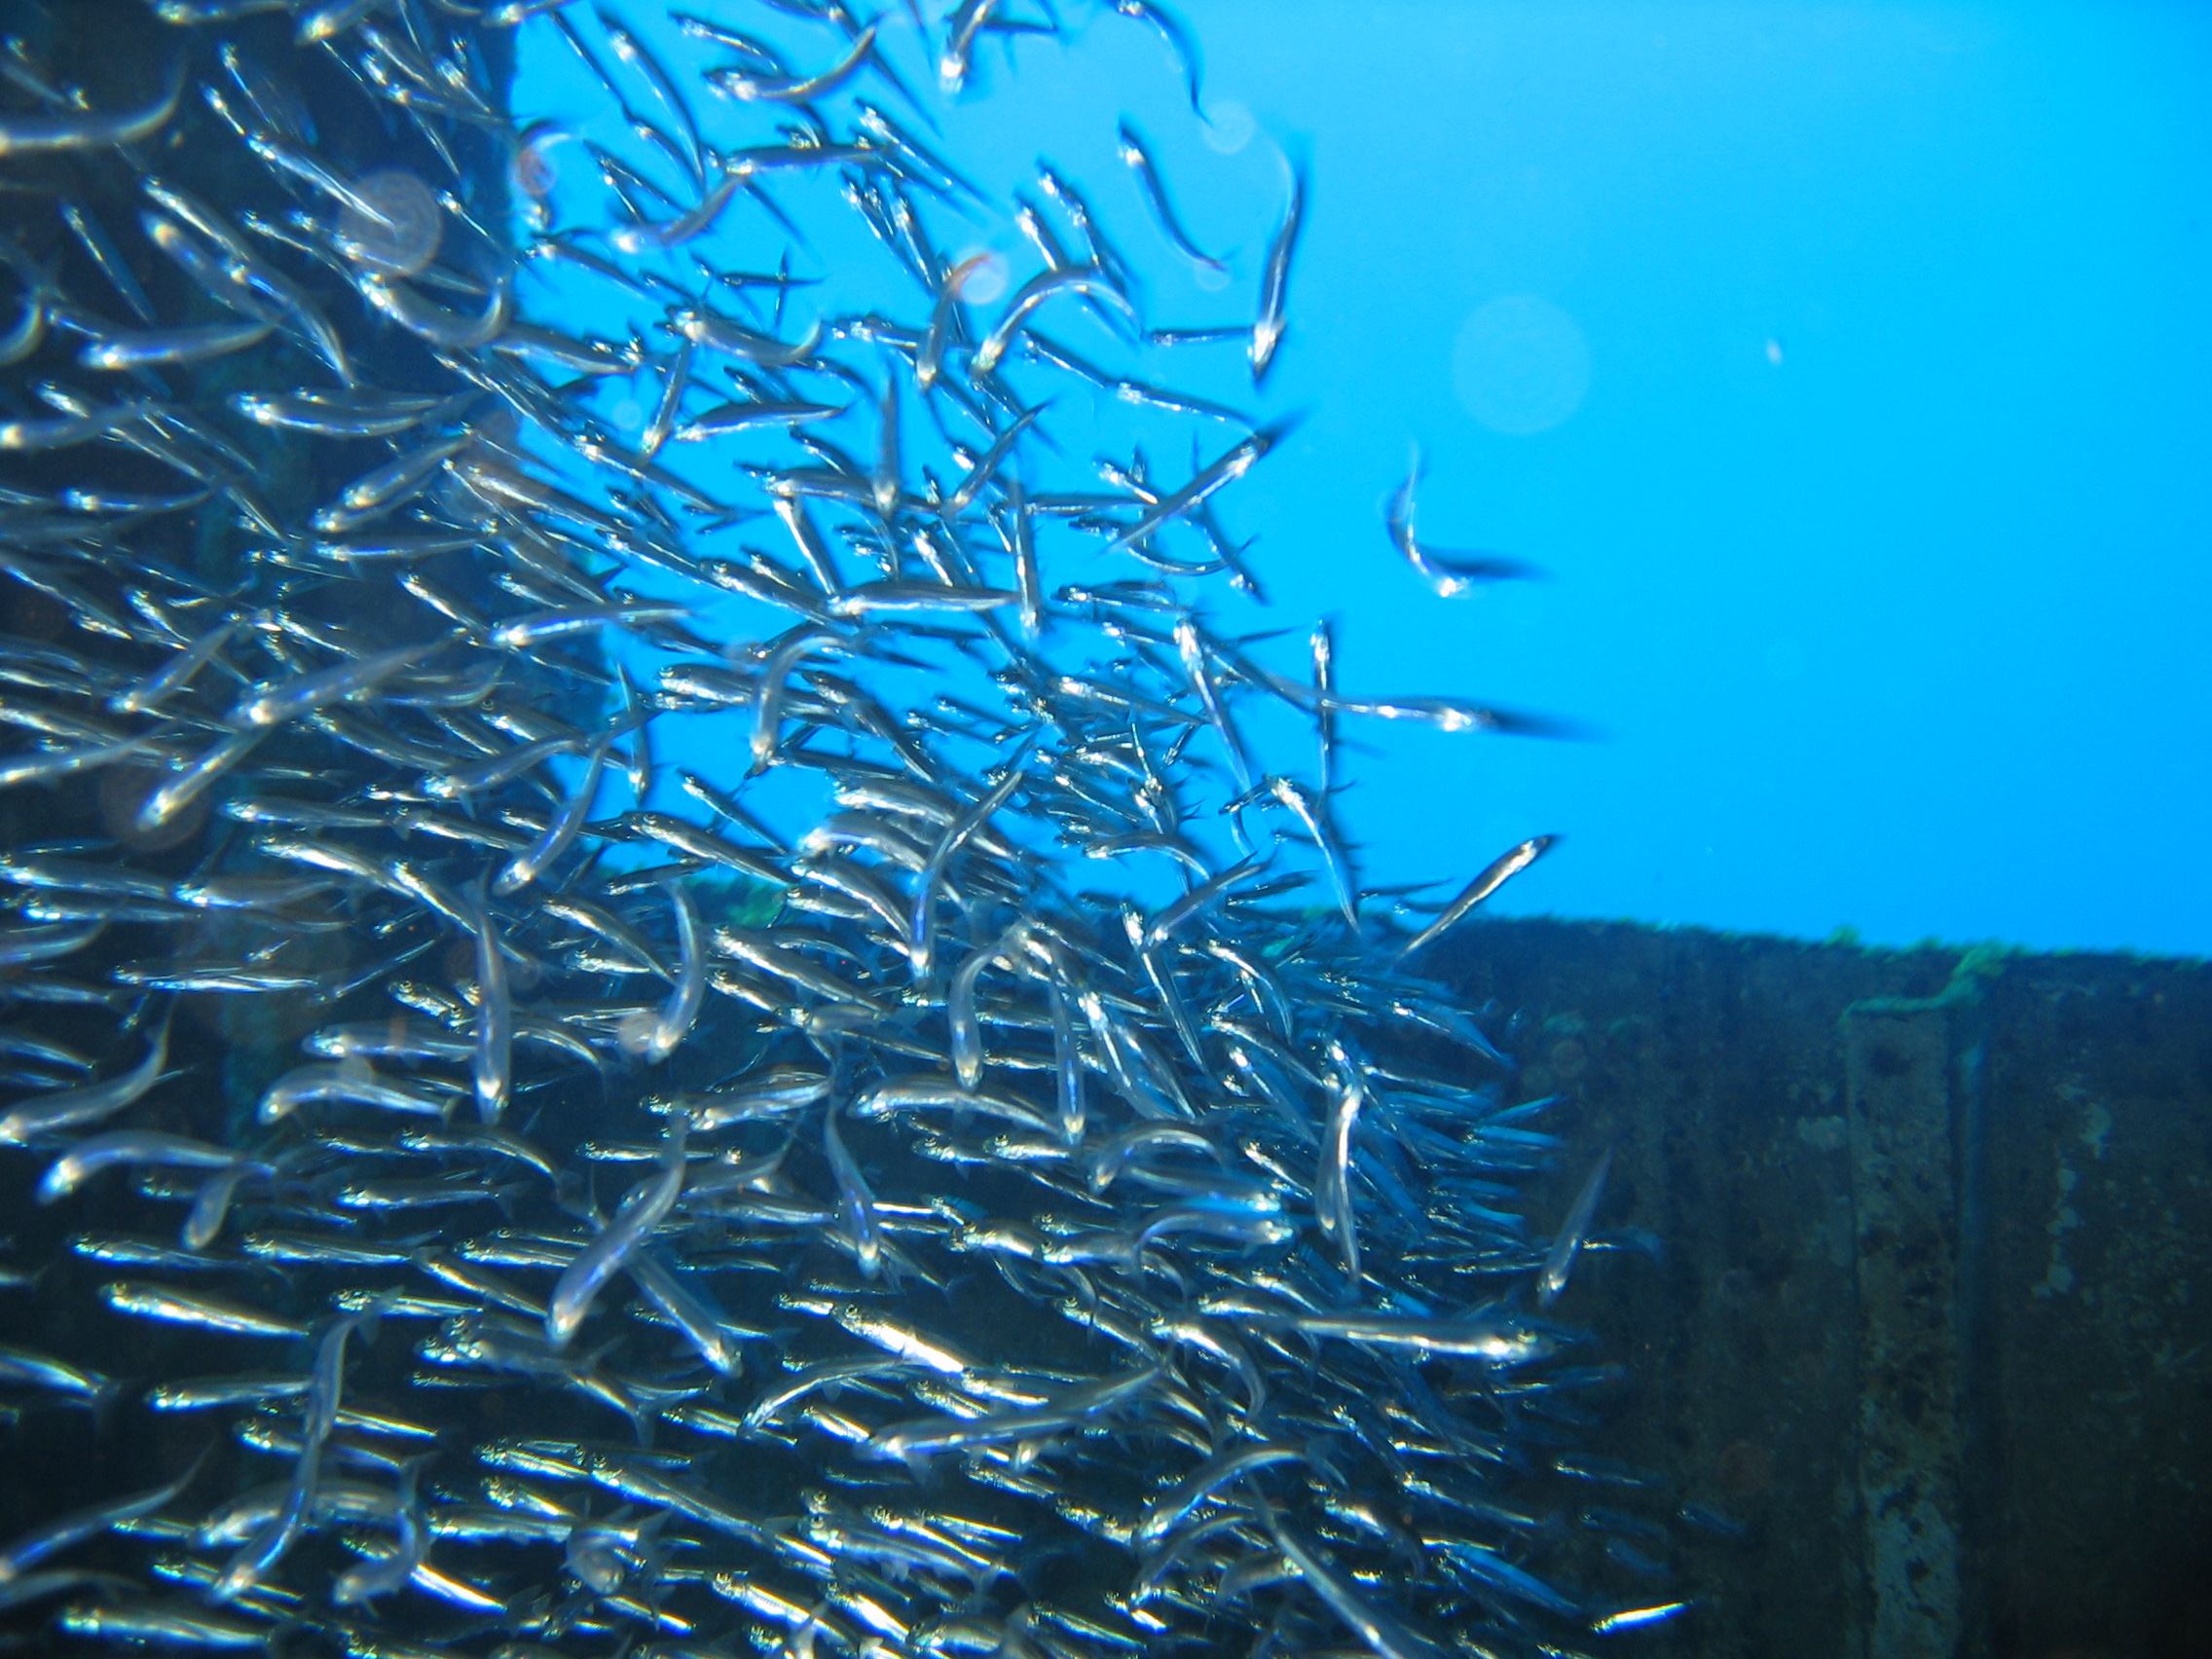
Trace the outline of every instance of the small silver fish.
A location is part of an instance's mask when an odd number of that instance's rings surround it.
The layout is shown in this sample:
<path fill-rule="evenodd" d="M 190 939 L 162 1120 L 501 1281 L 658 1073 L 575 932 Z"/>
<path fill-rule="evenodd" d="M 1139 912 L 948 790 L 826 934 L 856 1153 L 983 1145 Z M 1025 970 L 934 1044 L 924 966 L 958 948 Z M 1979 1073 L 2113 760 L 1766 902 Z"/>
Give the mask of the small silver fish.
<path fill-rule="evenodd" d="M 120 1390 L 121 1385 L 109 1378 L 72 1364 L 60 1358 L 11 1346 L 0 1346 L 0 1383 L 74 1396 L 101 1414 Z"/>
<path fill-rule="evenodd" d="M 676 974 L 669 995 L 643 1033 L 637 1049 L 647 1064 L 659 1064 L 674 1052 L 697 1018 L 705 988 L 704 949 L 697 905 L 681 881 L 670 881 L 667 889 L 674 914 L 679 956 Z"/>
<path fill-rule="evenodd" d="M 225 720 L 235 727 L 272 727 L 302 717 L 332 703 L 362 697 L 440 648 L 446 642 L 434 641 L 394 647 L 327 668 L 260 685 L 234 707 Z"/>
<path fill-rule="evenodd" d="M 824 1111 L 822 1131 L 824 1151 L 839 1195 L 839 1213 L 847 1243 L 851 1248 L 866 1279 L 874 1279 L 881 1270 L 883 1254 L 882 1235 L 873 1196 L 858 1164 L 847 1148 L 836 1123 L 836 1102 L 832 1099 Z"/>
<path fill-rule="evenodd" d="M 195 1480 L 207 1459 L 205 1451 L 180 1476 L 165 1485 L 134 1494 L 90 1505 L 45 1525 L 0 1548 L 0 1587 L 17 1580 L 37 1564 L 87 1539 L 162 1509 L 178 1497 Z"/>
<path fill-rule="evenodd" d="M 1353 1137 L 1365 1094 L 1358 1065 L 1340 1044 L 1332 1043 L 1331 1107 L 1324 1131 L 1321 1160 L 1313 1190 L 1316 1219 L 1324 1235 L 1334 1241 L 1347 1278 L 1356 1286 L 1361 1277 L 1357 1218 L 1351 1187 Z"/>
<path fill-rule="evenodd" d="M 1287 304 L 1289 273 L 1303 220 L 1308 184 L 1303 166 L 1293 166 L 1290 201 L 1272 240 L 1263 269 L 1261 301 L 1248 344 L 1248 357 L 1255 387 L 1264 383 L 1287 331 Z"/>
<path fill-rule="evenodd" d="M 547 1341 L 556 1348 L 565 1347 L 580 1326 L 601 1290 L 640 1248 L 673 1209 L 686 1177 L 684 1122 L 679 1119 L 663 1153 L 663 1170 L 635 1186 L 624 1198 L 614 1215 L 566 1268 L 555 1284 L 544 1324 Z"/>
<path fill-rule="evenodd" d="M 1530 578 L 1540 573 L 1531 566 L 1494 554 L 1448 552 L 1427 546 L 1419 539 L 1415 525 L 1415 494 L 1420 471 L 1418 451 L 1406 482 L 1394 493 L 1385 513 L 1392 544 L 1440 598 L 1461 597 L 1477 591 L 1480 585 L 1498 581 Z"/>
<path fill-rule="evenodd" d="M 1556 835 L 1539 835 L 1518 844 L 1484 868 L 1432 922 L 1419 932 L 1400 951 L 1401 960 L 1413 955 L 1453 927 L 1512 877 L 1530 866 L 1561 839 Z"/>
<path fill-rule="evenodd" d="M 275 324 L 262 318 L 243 321 L 95 335 L 79 353 L 78 362 L 87 369 L 117 371 L 195 363 L 238 352 L 258 344 L 272 332 Z"/>
<path fill-rule="evenodd" d="M 707 77 L 712 87 L 739 101 L 768 101 L 797 105 L 812 102 L 840 86 L 869 60 L 873 53 L 877 25 L 871 22 L 863 29 L 843 58 L 814 76 L 803 77 L 779 76 L 744 68 L 712 71 Z"/>
<path fill-rule="evenodd" d="M 1188 236 L 1174 210 L 1147 145 L 1125 118 L 1118 130 L 1118 154 L 1137 181 L 1139 192 L 1166 239 L 1183 256 L 1201 269 L 1226 276 L 1226 264 L 1198 249 Z"/>
<path fill-rule="evenodd" d="M 139 1100 L 162 1079 L 166 1062 L 170 1019 L 166 1014 L 151 1040 L 145 1059 L 129 1073 L 105 1083 L 85 1085 L 21 1101 L 0 1118 L 0 1145 L 31 1145 L 63 1129 L 98 1123 Z"/>
<path fill-rule="evenodd" d="M 991 375 L 1031 313 L 1046 301 L 1063 293 L 1077 293 L 1107 301 L 1135 328 L 1138 324 L 1136 310 L 1113 275 L 1098 266 L 1050 269 L 1023 285 L 971 358 L 971 379 Z"/>
<path fill-rule="evenodd" d="M 1614 1152 L 1608 1145 L 1587 1176 L 1551 1245 L 1536 1279 L 1536 1299 L 1539 1309 L 1551 1306 L 1566 1287 L 1574 1260 L 1585 1239 L 1602 1198 Z"/>
<path fill-rule="evenodd" d="M 174 115 L 183 88 L 186 64 L 181 56 L 170 66 L 165 91 L 153 102 L 134 111 L 106 115 L 81 110 L 45 115 L 18 112 L 0 117 L 0 158 L 47 152 L 99 150 L 132 144 L 160 130 Z"/>
<path fill-rule="evenodd" d="M 308 1326 L 247 1306 L 169 1287 L 120 1280 L 101 1287 L 101 1299 L 118 1311 L 162 1322 L 192 1326 L 224 1334 L 292 1339 L 305 1335 Z"/>
<path fill-rule="evenodd" d="M 254 1161 L 238 1152 L 185 1137 L 148 1129 L 109 1131 L 79 1142 L 48 1167 L 35 1192 L 39 1203 L 54 1203 L 102 1169 L 122 1165 L 149 1164 L 175 1167 L 220 1170 Z"/>
<path fill-rule="evenodd" d="M 1376 1659 L 1441 1659 L 1442 1649 L 1407 1629 L 1363 1593 L 1355 1582 L 1277 1519 L 1272 1507 L 1262 1507 L 1271 1538 L 1306 1584 L 1361 1641 Z"/>

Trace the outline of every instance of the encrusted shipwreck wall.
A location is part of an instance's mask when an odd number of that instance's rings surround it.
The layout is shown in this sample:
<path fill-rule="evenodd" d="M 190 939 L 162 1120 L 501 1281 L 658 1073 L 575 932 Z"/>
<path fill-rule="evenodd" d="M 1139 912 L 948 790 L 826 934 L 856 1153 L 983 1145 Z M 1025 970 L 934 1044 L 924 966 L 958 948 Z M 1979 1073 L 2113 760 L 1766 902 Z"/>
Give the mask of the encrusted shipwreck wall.
<path fill-rule="evenodd" d="M 1740 1538 L 1690 1528 L 1678 1573 L 1707 1603 L 1655 1649 L 1711 1656 L 2152 1655 L 2212 1652 L 2212 966 L 2114 956 L 1886 951 L 1619 926 L 1527 921 L 1488 923 L 1457 943 L 1450 973 L 1474 1001 L 1494 994 L 1516 1009 L 1530 1092 L 1557 1088 L 1577 1101 L 1576 1138 L 1617 1147 L 1597 1241 L 1621 1247 L 1586 1263 L 1562 1306 L 1625 1362 L 1631 1395 L 1612 1407 L 1609 1454 L 1661 1476 L 1742 1526 Z M 1582 1174 L 1563 1166 L 1548 1197 L 1562 1210 Z"/>

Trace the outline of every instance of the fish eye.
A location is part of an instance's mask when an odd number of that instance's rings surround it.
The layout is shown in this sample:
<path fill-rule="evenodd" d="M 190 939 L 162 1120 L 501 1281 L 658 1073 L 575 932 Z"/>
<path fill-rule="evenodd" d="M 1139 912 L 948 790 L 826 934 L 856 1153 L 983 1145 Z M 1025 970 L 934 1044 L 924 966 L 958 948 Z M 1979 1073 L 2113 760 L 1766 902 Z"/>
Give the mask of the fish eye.
<path fill-rule="evenodd" d="M 365 176 L 351 187 L 360 206 L 350 201 L 342 211 L 336 241 L 341 254 L 369 273 L 381 276 L 409 276 L 428 266 L 443 240 L 442 212 L 430 188 L 412 172 L 390 170 Z"/>

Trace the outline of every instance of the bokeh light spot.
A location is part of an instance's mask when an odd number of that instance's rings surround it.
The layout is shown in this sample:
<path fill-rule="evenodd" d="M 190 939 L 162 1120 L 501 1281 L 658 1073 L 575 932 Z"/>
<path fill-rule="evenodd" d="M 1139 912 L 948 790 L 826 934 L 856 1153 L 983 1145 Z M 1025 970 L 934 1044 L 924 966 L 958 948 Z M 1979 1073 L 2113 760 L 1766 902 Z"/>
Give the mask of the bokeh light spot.
<path fill-rule="evenodd" d="M 1007 261 L 996 250 L 983 249 L 965 255 L 955 268 L 960 300 L 969 305 L 988 304 L 1003 295 L 1008 285 Z"/>
<path fill-rule="evenodd" d="M 1579 408 L 1590 387 L 1591 352 L 1579 329 L 1567 314 L 1540 296 L 1517 295 L 1495 299 L 1474 311 L 1460 327 L 1454 349 L 1453 369 L 1455 388 L 1463 406 L 1481 424 L 1504 434 L 1530 435 L 1560 424 Z"/>
<path fill-rule="evenodd" d="M 1201 130 L 1204 142 L 1217 153 L 1226 155 L 1236 154 L 1246 147 L 1257 131 L 1256 118 L 1247 106 L 1237 100 L 1224 100 L 1213 106 Z"/>
<path fill-rule="evenodd" d="M 414 173 L 392 170 L 369 175 L 355 182 L 352 193 L 375 211 L 376 217 L 350 203 L 343 208 L 338 236 L 340 249 L 350 261 L 379 276 L 407 276 L 423 271 L 436 255 L 443 234 L 442 211 L 431 190 Z"/>

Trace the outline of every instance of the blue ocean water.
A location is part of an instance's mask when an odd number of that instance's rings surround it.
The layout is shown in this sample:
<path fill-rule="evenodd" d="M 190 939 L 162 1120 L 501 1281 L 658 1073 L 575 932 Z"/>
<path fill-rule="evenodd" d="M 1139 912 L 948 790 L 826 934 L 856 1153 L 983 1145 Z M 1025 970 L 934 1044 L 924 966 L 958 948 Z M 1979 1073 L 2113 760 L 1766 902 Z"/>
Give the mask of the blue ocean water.
<path fill-rule="evenodd" d="M 1227 509 L 1273 603 L 1254 627 L 1336 616 L 1343 682 L 1371 691 L 1452 691 L 1580 721 L 1589 741 L 1547 743 L 1367 725 L 1341 806 L 1370 882 L 1456 881 L 1531 832 L 1563 833 L 1562 847 L 1498 898 L 1495 908 L 1906 942 L 1924 938 L 2199 954 L 2212 947 L 2212 880 L 2204 871 L 2212 702 L 2198 641 L 2211 591 L 2206 215 L 2212 18 L 2190 5 L 1235 4 L 1204 0 L 1184 10 L 1204 55 L 1201 128 L 1161 37 L 1111 15 L 1079 24 L 1073 47 L 1026 36 L 983 45 L 970 98 L 947 117 L 946 148 L 1013 189 L 1043 152 L 1089 186 L 1097 213 L 1147 269 L 1156 326 L 1246 321 L 1293 156 L 1310 167 L 1310 205 L 1292 283 L 1290 333 L 1262 407 L 1305 419 Z M 1548 577 L 1442 601 L 1395 557 L 1382 518 L 1419 445 L 1422 536 L 1532 561 Z M 1114 152 L 1123 117 L 1144 133 L 1191 238 L 1229 266 L 1227 282 L 1176 265 Z M 519 102 L 552 115 L 598 102 L 554 50 L 526 60 Z M 925 77 L 928 61 L 898 7 L 881 19 L 888 51 Z M 1220 394 L 1248 393 L 1235 346 L 1216 349 Z M 1204 350 L 1193 348 L 1177 384 L 1205 387 Z"/>

